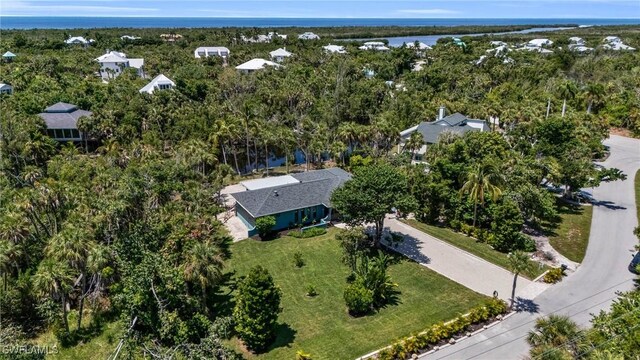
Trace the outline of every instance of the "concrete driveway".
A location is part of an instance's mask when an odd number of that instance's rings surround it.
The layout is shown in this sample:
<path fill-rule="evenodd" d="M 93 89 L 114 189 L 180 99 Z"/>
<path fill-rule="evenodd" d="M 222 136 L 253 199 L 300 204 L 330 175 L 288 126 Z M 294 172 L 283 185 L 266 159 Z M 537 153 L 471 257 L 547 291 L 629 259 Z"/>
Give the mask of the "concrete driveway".
<path fill-rule="evenodd" d="M 621 169 L 627 176 L 627 180 L 603 184 L 593 190 L 595 201 L 589 243 L 583 263 L 574 274 L 544 292 L 534 299 L 531 312 L 520 312 L 497 325 L 477 335 L 428 356 L 420 357 L 427 359 L 520 359 L 527 355 L 529 348 L 525 338 L 538 317 L 554 313 L 569 316 L 581 326 L 589 326 L 592 314 L 608 308 L 616 296 L 617 291 L 632 290 L 634 276 L 627 268 L 638 240 L 633 234 L 633 229 L 637 224 L 634 185 L 634 175 L 640 167 L 640 140 L 616 136 L 612 136 L 604 143 L 610 147 L 611 155 L 602 165 Z"/>
<path fill-rule="evenodd" d="M 217 215 L 217 217 L 225 226 L 235 241 L 239 241 L 248 238 L 248 228 L 235 214 L 234 208 L 235 204 L 235 199 L 230 194 L 247 190 L 242 185 L 238 184 L 230 185 L 224 188 L 220 192 L 227 210 L 224 212 Z"/>
<path fill-rule="evenodd" d="M 393 218 L 388 218 L 384 224 L 393 232 L 404 235 L 404 240 L 396 250 L 426 267 L 439 273 L 450 279 L 484 295 L 491 296 L 496 290 L 500 299 L 510 300 L 513 278 L 513 274 L 509 271 L 414 228 Z M 516 294 L 520 306 L 527 306 L 531 299 L 549 286 L 542 283 L 535 283 L 520 276 L 517 283 Z"/>

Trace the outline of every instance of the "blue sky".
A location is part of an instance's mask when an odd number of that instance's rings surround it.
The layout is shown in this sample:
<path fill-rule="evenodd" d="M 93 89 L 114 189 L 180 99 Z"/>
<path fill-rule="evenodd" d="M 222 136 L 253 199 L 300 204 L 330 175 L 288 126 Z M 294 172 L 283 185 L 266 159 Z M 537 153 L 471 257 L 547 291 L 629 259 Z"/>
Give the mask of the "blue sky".
<path fill-rule="evenodd" d="M 418 0 L 399 0 L 387 1 L 365 0 L 328 1 L 316 0 L 238 0 L 232 1 L 222 0 L 83 0 L 0 0 L 0 15 L 5 16 L 126 16 L 175 17 L 297 17 L 312 18 L 316 17 L 335 18 L 640 18 L 640 0 L 450 0 L 446 1 Z"/>

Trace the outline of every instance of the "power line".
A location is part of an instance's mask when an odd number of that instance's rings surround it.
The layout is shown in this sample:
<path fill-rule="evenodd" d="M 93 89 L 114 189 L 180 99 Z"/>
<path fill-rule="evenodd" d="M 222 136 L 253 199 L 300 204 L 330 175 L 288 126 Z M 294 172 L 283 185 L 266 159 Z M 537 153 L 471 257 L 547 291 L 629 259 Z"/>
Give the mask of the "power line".
<path fill-rule="evenodd" d="M 481 344 L 488 341 L 491 341 L 495 338 L 503 335 L 519 328 L 530 325 L 538 319 L 536 317 L 535 319 L 527 321 L 511 329 L 503 331 L 488 338 L 475 343 L 469 346 L 455 351 L 443 357 L 444 358 L 450 357 L 459 352 Z M 584 298 L 568 304 L 545 315 L 549 315 L 557 313 L 577 304 L 597 296 L 619 286 L 628 282 L 628 280 L 625 280 Z M 506 342 L 493 347 L 477 354 L 480 355 L 501 347 L 526 337 L 526 335 L 523 335 Z M 574 316 L 578 314 L 589 310 L 592 308 L 602 304 L 611 300 L 617 298 L 617 294 L 616 296 L 608 298 L 594 305 L 591 305 L 585 309 L 574 313 L 569 316 Z"/>

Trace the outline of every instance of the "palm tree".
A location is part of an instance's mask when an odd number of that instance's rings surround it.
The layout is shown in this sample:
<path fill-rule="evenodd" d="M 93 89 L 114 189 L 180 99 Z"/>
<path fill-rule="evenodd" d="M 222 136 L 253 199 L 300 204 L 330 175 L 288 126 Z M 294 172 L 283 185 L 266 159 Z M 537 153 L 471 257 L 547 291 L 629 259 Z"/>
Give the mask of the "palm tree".
<path fill-rule="evenodd" d="M 591 113 L 594 103 L 599 103 L 602 99 L 604 95 L 605 91 L 604 86 L 599 83 L 589 83 L 585 88 L 585 97 L 588 103 L 587 108 L 587 114 Z"/>
<path fill-rule="evenodd" d="M 503 181 L 497 171 L 496 167 L 491 163 L 483 164 L 479 164 L 472 170 L 467 173 L 467 179 L 460 190 L 460 196 L 468 193 L 474 203 L 474 208 L 473 225 L 475 228 L 477 216 L 477 208 L 478 204 L 484 205 L 485 199 L 485 194 L 488 194 L 493 201 L 496 201 L 502 194 L 502 190 L 497 186 Z"/>
<path fill-rule="evenodd" d="M 420 132 L 416 131 L 411 134 L 409 138 L 405 144 L 405 148 L 410 151 L 412 152 L 412 160 L 415 160 L 416 151 L 417 151 L 423 147 L 421 146 L 425 145 L 425 143 L 424 138 Z"/>
<path fill-rule="evenodd" d="M 206 289 L 218 283 L 222 277 L 224 255 L 220 248 L 213 244 L 201 242 L 196 242 L 188 251 L 186 257 L 186 261 L 184 265 L 184 271 L 185 279 L 189 281 L 196 282 L 200 285 L 203 299 L 203 305 L 206 300 Z"/>
<path fill-rule="evenodd" d="M 578 91 L 574 83 L 570 81 L 564 81 L 560 86 L 558 90 L 560 97 L 563 98 L 562 117 L 564 117 L 566 111 L 566 107 L 567 99 L 573 99 L 576 95 Z"/>
<path fill-rule="evenodd" d="M 33 278 L 34 287 L 44 296 L 51 296 L 54 300 L 59 298 L 61 303 L 63 318 L 63 323 L 68 334 L 69 330 L 67 304 L 67 295 L 71 288 L 73 278 L 71 270 L 66 263 L 57 261 L 52 258 L 45 258 L 39 265 L 36 273 Z"/>
<path fill-rule="evenodd" d="M 0 239 L 0 270 L 2 273 L 4 285 L 4 290 L 7 291 L 7 277 L 10 272 L 12 268 L 18 268 L 18 260 L 21 256 L 22 252 L 20 248 L 12 242 L 5 239 Z"/>
<path fill-rule="evenodd" d="M 536 324 L 533 330 L 528 333 L 527 337 L 527 341 L 531 346 L 531 357 L 538 359 L 574 359 L 577 354 L 581 352 L 581 342 L 584 332 L 567 316 L 553 314 L 545 318 L 540 318 L 536 320 Z"/>
<path fill-rule="evenodd" d="M 517 282 L 517 279 L 520 273 L 527 271 L 531 269 L 531 263 L 528 256 L 525 252 L 520 251 L 516 251 L 508 254 L 509 265 L 509 269 L 514 275 L 511 298 L 510 308 L 514 308 L 513 307 L 515 300 L 515 294 Z"/>

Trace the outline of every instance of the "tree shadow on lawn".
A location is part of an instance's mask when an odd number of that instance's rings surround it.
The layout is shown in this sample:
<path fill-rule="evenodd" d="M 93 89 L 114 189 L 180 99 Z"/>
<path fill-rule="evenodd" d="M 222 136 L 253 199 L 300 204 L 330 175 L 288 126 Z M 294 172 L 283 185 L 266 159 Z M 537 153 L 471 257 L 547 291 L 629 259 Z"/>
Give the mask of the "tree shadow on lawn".
<path fill-rule="evenodd" d="M 236 290 L 239 279 L 236 276 L 236 271 L 231 271 L 224 274 L 222 279 L 221 284 L 215 292 L 208 296 L 208 303 L 212 313 L 218 316 L 231 316 L 235 305 L 234 298 L 232 294 Z"/>
<path fill-rule="evenodd" d="M 558 236 L 557 230 L 562 222 L 562 215 L 581 215 L 584 211 L 583 206 L 568 202 L 562 199 L 558 198 L 556 200 L 557 215 L 551 218 L 546 220 L 542 220 L 537 226 L 532 227 L 540 231 L 542 235 L 549 237 L 554 237 Z"/>
<path fill-rule="evenodd" d="M 292 343 L 294 342 L 297 331 L 288 324 L 284 323 L 279 323 L 276 328 L 276 337 L 274 341 L 264 352 L 268 352 L 278 348 L 285 347 L 290 348 Z"/>

